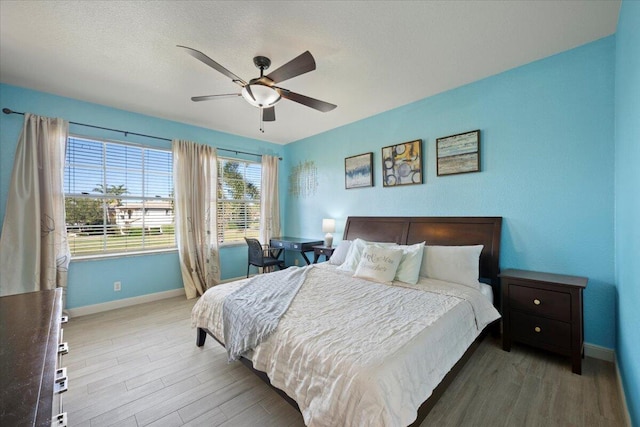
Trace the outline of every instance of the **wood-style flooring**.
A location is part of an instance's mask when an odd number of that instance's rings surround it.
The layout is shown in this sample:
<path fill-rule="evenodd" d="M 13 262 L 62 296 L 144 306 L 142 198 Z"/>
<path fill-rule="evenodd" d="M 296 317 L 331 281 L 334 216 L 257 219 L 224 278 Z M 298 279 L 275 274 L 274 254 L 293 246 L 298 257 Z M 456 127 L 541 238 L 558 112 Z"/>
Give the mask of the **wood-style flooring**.
<path fill-rule="evenodd" d="M 228 364 L 222 347 L 209 337 L 202 349 L 195 346 L 196 331 L 190 326 L 190 312 L 195 301 L 179 297 L 71 319 L 64 329 L 64 338 L 71 350 L 63 359 L 63 366 L 68 366 L 69 390 L 63 396 L 64 407 L 68 414 L 70 426 L 234 426 L 304 426 L 301 415 L 239 362 Z M 582 377 L 571 373 L 569 360 L 516 344 L 510 353 L 502 351 L 498 339 L 487 337 L 421 426 L 625 426 L 613 364 L 590 358 L 584 360 Z"/>

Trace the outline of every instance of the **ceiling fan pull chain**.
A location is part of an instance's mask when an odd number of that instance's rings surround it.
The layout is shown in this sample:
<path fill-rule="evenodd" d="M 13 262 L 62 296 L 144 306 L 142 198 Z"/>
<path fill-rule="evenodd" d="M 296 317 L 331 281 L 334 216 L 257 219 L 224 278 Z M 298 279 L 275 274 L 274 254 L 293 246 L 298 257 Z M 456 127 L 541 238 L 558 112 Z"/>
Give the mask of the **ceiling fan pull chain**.
<path fill-rule="evenodd" d="M 260 125 L 259 128 L 262 133 L 264 133 L 264 126 L 263 117 L 263 113 L 262 109 L 258 109 L 260 121 Z"/>

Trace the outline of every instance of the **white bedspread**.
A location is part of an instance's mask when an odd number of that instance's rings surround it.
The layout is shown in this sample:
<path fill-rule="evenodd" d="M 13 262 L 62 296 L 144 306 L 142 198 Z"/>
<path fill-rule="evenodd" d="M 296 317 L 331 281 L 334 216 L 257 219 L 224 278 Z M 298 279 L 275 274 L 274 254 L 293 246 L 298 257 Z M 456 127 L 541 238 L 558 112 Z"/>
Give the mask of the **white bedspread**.
<path fill-rule="evenodd" d="M 267 373 L 273 385 L 283 390 L 297 402 L 308 426 L 407 426 L 415 420 L 418 408 L 462 355 L 484 327 L 500 315 L 481 293 L 465 286 L 421 278 L 416 286 L 397 282 L 390 286 L 354 278 L 348 273 L 335 270 L 334 266 L 325 263 L 311 266 L 306 280 L 274 332 L 255 349 L 251 357 L 255 368 Z M 208 328 L 219 340 L 224 336 L 222 329 L 222 306 L 225 296 L 247 282 L 242 280 L 211 288 L 196 304 L 192 313 L 192 326 Z"/>

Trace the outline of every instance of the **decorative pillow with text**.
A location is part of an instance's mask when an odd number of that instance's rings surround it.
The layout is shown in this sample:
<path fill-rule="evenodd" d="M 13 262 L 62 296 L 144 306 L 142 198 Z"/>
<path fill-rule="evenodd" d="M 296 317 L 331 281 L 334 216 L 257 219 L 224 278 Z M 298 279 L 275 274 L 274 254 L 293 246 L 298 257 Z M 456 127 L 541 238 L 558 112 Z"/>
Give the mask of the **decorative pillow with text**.
<path fill-rule="evenodd" d="M 403 255 L 402 249 L 378 246 L 376 245 L 367 245 L 364 250 L 355 272 L 354 277 L 362 278 L 381 283 L 387 284 L 391 284 L 394 278 Z"/>
<path fill-rule="evenodd" d="M 356 239 L 352 241 L 345 259 L 343 263 L 337 268 L 339 270 L 353 272 L 355 271 L 359 263 L 362 256 L 364 250 L 368 245 L 385 246 L 396 246 L 396 243 L 369 242 L 360 238 L 356 238 Z"/>

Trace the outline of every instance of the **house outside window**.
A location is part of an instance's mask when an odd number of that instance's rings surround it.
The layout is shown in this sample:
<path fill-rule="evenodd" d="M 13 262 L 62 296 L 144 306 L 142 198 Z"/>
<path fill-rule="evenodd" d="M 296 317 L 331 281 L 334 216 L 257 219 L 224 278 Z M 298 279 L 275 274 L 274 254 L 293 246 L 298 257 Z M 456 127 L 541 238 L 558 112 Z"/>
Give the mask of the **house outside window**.
<path fill-rule="evenodd" d="M 73 257 L 157 250 L 175 248 L 172 163 L 172 151 L 124 143 L 70 136 L 67 145 L 64 182 L 66 221 L 69 245 Z"/>

